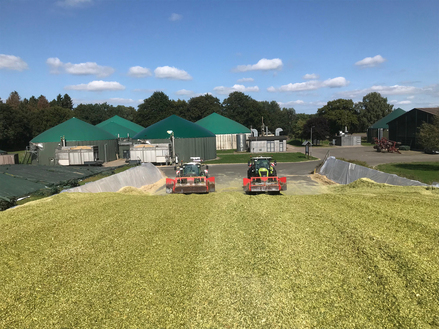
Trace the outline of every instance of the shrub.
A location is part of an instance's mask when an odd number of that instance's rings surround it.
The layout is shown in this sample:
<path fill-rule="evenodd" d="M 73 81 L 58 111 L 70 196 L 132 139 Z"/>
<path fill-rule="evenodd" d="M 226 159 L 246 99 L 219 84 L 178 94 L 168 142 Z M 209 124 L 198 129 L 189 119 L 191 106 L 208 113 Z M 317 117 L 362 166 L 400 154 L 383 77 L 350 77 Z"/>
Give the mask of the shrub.
<path fill-rule="evenodd" d="M 4 198 L 0 197 L 0 211 L 2 211 L 8 209 L 8 208 L 16 206 L 16 198 L 10 198 L 12 199 Z"/>

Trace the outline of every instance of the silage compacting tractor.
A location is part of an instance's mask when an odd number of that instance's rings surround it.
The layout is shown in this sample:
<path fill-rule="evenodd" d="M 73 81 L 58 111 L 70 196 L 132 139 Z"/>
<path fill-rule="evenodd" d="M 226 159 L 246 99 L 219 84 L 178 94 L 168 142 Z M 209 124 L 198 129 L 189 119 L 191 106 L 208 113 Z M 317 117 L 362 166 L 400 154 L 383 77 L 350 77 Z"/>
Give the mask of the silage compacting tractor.
<path fill-rule="evenodd" d="M 198 193 L 207 193 L 215 191 L 215 177 L 209 177 L 208 172 L 208 166 L 203 166 L 200 158 L 191 157 L 191 162 L 186 163 L 173 167 L 176 172 L 176 179 L 166 178 L 166 193 L 179 193 L 183 194 Z"/>
<path fill-rule="evenodd" d="M 287 189 L 286 177 L 278 177 L 276 171 L 275 167 L 277 163 L 270 157 L 252 157 L 248 163 L 249 169 L 248 167 L 247 178 L 243 178 L 243 188 L 246 193 L 279 193 L 279 192 Z"/>

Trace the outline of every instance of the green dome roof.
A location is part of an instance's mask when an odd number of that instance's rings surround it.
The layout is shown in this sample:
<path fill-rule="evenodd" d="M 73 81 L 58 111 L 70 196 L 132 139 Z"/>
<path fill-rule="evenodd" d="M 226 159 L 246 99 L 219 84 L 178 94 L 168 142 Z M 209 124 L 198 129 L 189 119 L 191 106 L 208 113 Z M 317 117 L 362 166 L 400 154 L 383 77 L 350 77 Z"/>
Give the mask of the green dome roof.
<path fill-rule="evenodd" d="M 175 138 L 190 138 L 211 137 L 215 137 L 215 134 L 208 130 L 202 127 L 197 124 L 184 119 L 175 115 L 171 115 L 171 116 L 156 123 L 146 128 L 134 136 L 133 138 L 140 139 L 167 139 L 171 136 L 166 131 L 173 130 Z"/>
<path fill-rule="evenodd" d="M 215 134 L 230 134 L 247 133 L 251 133 L 250 129 L 235 121 L 216 113 L 213 113 L 208 116 L 204 118 L 197 121 L 196 124 L 197 124 L 207 129 Z"/>
<path fill-rule="evenodd" d="M 104 124 L 100 124 L 99 128 L 100 128 L 110 133 L 116 137 L 124 138 L 128 137 L 132 137 L 138 133 L 138 132 L 121 125 L 114 122 L 108 122 Z"/>
<path fill-rule="evenodd" d="M 135 123 L 121 117 L 117 115 L 116 115 L 96 125 L 97 127 L 101 127 L 106 125 L 109 123 L 115 123 L 121 126 L 128 128 L 136 133 L 140 132 L 145 128 Z M 131 137 L 131 132 L 130 135 Z"/>
<path fill-rule="evenodd" d="M 60 142 L 61 137 L 65 137 L 66 141 L 83 141 L 106 140 L 114 140 L 116 137 L 108 132 L 98 127 L 94 126 L 79 119 L 75 118 L 72 118 L 56 126 L 49 129 L 35 137 L 30 141 L 33 143 Z"/>

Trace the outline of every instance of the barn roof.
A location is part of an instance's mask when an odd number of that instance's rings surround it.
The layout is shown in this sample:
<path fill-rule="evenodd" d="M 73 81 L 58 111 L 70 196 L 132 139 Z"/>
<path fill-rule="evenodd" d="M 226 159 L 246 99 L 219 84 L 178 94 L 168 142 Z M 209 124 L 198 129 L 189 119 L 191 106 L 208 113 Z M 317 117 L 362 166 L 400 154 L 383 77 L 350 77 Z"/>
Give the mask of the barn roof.
<path fill-rule="evenodd" d="M 437 108 L 415 108 L 415 109 L 428 113 L 439 116 L 439 107 L 435 107 Z"/>
<path fill-rule="evenodd" d="M 235 121 L 216 113 L 213 113 L 208 116 L 204 118 L 197 121 L 196 124 L 197 124 L 207 129 L 215 134 L 228 134 L 251 133 L 250 129 Z"/>
<path fill-rule="evenodd" d="M 371 127 L 368 128 L 373 129 L 379 129 L 377 128 L 387 129 L 389 128 L 387 123 L 397 118 L 407 112 L 400 108 L 399 108 L 397 109 L 396 109 L 389 114 L 383 118 L 374 123 Z"/>

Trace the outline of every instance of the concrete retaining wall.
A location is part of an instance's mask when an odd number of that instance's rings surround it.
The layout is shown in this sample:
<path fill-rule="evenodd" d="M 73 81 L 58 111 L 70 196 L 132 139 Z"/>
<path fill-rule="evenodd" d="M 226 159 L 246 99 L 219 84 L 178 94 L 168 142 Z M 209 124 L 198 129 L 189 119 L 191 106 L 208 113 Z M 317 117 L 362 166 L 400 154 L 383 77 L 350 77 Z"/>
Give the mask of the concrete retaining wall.
<path fill-rule="evenodd" d="M 429 186 L 421 182 L 400 177 L 394 174 L 389 174 L 362 166 L 339 160 L 332 156 L 326 160 L 319 172 L 321 174 L 333 181 L 340 184 L 348 184 L 362 178 L 368 178 L 378 183 L 384 183 L 392 185 L 407 186 Z"/>
<path fill-rule="evenodd" d="M 150 163 L 142 163 L 141 165 L 127 170 L 123 172 L 101 179 L 97 181 L 88 183 L 82 186 L 61 191 L 64 192 L 82 192 L 86 193 L 109 192 L 117 192 L 122 188 L 128 186 L 139 188 L 143 186 L 153 184 L 164 177 L 161 171 L 156 167 Z"/>

